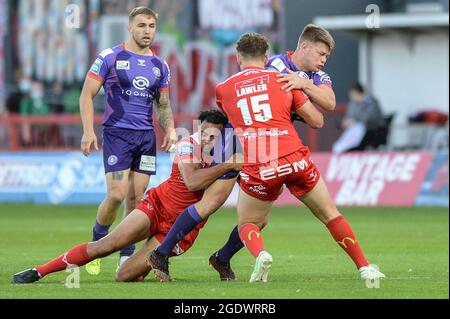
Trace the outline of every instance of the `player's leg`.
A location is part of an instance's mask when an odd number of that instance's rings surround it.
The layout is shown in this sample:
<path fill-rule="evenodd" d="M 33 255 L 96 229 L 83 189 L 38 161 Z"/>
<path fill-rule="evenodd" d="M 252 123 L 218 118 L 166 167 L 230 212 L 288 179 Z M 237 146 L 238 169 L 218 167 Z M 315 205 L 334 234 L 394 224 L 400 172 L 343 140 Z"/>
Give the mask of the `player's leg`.
<path fill-rule="evenodd" d="M 188 207 L 180 214 L 162 243 L 157 249 L 158 253 L 167 256 L 169 256 L 171 252 L 180 239 L 184 237 L 188 233 L 212 214 L 218 210 L 225 202 L 232 190 L 236 180 L 234 177 L 231 179 L 223 179 L 217 180 L 206 189 L 200 201 Z"/>
<path fill-rule="evenodd" d="M 69 250 L 65 253 L 45 264 L 16 274 L 13 277 L 12 282 L 17 284 L 26 283 L 30 283 L 38 280 L 50 273 L 64 270 L 70 267 L 80 267 L 94 259 L 107 256 L 131 244 L 147 238 L 151 224 L 147 214 L 137 209 L 129 215 L 108 235 L 98 241 L 81 244 Z"/>
<path fill-rule="evenodd" d="M 152 252 L 148 257 L 150 263 L 156 274 L 161 274 L 163 278 L 159 278 L 164 281 L 170 277 L 168 265 L 168 258 L 176 245 L 180 240 L 194 229 L 202 222 L 221 207 L 228 197 L 232 190 L 236 180 L 235 175 L 230 179 L 223 179 L 217 180 L 207 188 L 201 199 L 198 203 L 189 206 L 179 215 L 159 247 Z"/>
<path fill-rule="evenodd" d="M 329 193 L 325 183 L 321 177 L 320 177 L 317 183 L 312 190 L 305 194 L 298 197 L 321 222 L 325 224 L 334 239 L 351 258 L 360 272 L 362 279 L 370 279 L 383 278 L 384 275 L 373 267 L 369 265 L 350 225 L 346 219 L 339 212 Z"/>
<path fill-rule="evenodd" d="M 150 272 L 151 268 L 146 261 L 146 256 L 152 251 L 160 244 L 158 240 L 153 236 L 147 240 L 140 250 L 135 253 L 122 264 L 116 274 L 116 281 L 123 282 L 127 282 L 140 281 L 144 279 L 146 275 Z"/>
<path fill-rule="evenodd" d="M 106 196 L 99 206 L 98 209 L 95 224 L 93 228 L 93 241 L 97 241 L 107 235 L 110 227 L 114 222 L 121 204 L 126 196 L 128 185 L 128 177 L 130 173 L 129 169 L 126 170 L 110 172 L 106 173 L 107 192 Z M 98 275 L 100 272 L 100 259 L 96 259 L 86 265 L 86 271 L 92 275 Z"/>
<path fill-rule="evenodd" d="M 220 278 L 222 281 L 235 280 L 236 278 L 234 272 L 232 271 L 230 262 L 232 258 L 238 251 L 244 247 L 244 245 L 241 240 L 239 236 L 238 226 L 235 226 L 231 232 L 227 241 L 220 249 L 215 252 L 210 256 L 209 261 L 210 265 L 219 273 Z M 279 195 L 283 192 L 284 186 L 282 186 L 279 191 Z M 265 223 L 261 226 L 261 230 L 265 227 L 267 223 Z"/>
<path fill-rule="evenodd" d="M 124 218 L 132 211 L 138 206 L 150 181 L 150 175 L 141 173 L 140 172 L 130 171 L 128 181 L 128 188 L 126 197 L 124 203 L 125 203 Z M 124 262 L 133 254 L 135 247 L 134 243 L 127 247 L 126 247 L 120 251 L 119 267 Z"/>
<path fill-rule="evenodd" d="M 131 170 L 129 178 L 129 185 L 127 195 L 125 202 L 125 215 L 131 211 L 139 204 L 150 181 L 150 176 L 156 174 L 156 139 L 154 130 L 144 131 L 133 131 L 129 138 L 129 143 L 133 146 L 130 150 L 131 158 Z M 133 245 L 125 248 L 120 253 L 119 266 L 134 253 L 135 246 Z"/>
<path fill-rule="evenodd" d="M 263 225 L 267 223 L 268 215 L 272 206 L 272 201 L 264 201 L 251 196 L 241 189 L 240 188 L 237 210 L 239 230 L 239 235 L 241 240 L 249 251 L 256 259 L 254 269 L 249 282 L 262 281 L 267 281 L 267 277 L 272 261 L 272 257 L 265 249 L 262 236 L 260 232 Z"/>

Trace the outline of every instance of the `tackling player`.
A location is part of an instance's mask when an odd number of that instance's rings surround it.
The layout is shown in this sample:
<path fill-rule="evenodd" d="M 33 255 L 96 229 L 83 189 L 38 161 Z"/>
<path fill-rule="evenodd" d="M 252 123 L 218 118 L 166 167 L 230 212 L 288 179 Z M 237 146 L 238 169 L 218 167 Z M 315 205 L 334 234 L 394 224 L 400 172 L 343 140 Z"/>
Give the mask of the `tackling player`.
<path fill-rule="evenodd" d="M 264 70 L 267 60 L 268 40 L 263 36 L 252 32 L 242 36 L 237 43 L 237 59 L 242 71 L 216 86 L 216 98 L 218 106 L 226 112 L 244 148 L 244 162 L 239 181 L 240 189 L 237 211 L 240 238 L 250 252 L 257 259 L 249 282 L 266 281 L 273 257 L 265 250 L 260 230 L 267 222 L 272 203 L 278 196 L 284 183 L 293 195 L 303 202 L 320 221 L 325 224 L 334 239 L 352 259 L 360 273 L 362 279 L 375 279 L 386 277 L 368 263 L 352 230 L 350 225 L 338 211 L 317 168 L 311 158 L 308 147 L 303 145 L 290 119 L 293 110 L 312 128 L 320 128 L 323 124 L 323 116 L 314 106 L 300 89 L 287 92 L 281 90 L 282 84 L 277 83 L 277 73 Z"/>
<path fill-rule="evenodd" d="M 328 31 L 316 25 L 308 24 L 303 30 L 299 38 L 296 52 L 289 51 L 285 54 L 271 56 L 265 68 L 280 72 L 278 82 L 288 81 L 282 88 L 288 92 L 294 88 L 303 89 L 314 103 L 320 106 L 323 110 L 330 111 L 334 110 L 336 103 L 331 79 L 325 72 L 321 71 L 335 46 L 335 41 Z M 233 175 L 229 175 L 213 183 L 206 191 L 201 201 L 188 208 L 179 217 L 161 245 L 148 258 L 155 272 L 160 275 L 162 280 L 169 278 L 169 270 L 166 261 L 170 252 L 178 241 L 179 234 L 187 234 L 197 223 L 213 214 L 221 207 L 232 191 L 236 179 Z M 243 246 L 236 226 L 231 232 L 225 245 L 210 256 L 209 263 L 219 274 L 221 280 L 235 280 L 235 276 L 230 264 L 231 259 Z M 229 126 L 227 135 L 223 136 L 224 143 L 240 146 L 231 132 L 233 128 Z M 198 216 L 196 221 L 190 217 L 189 211 L 195 212 Z M 292 119 L 301 120 L 294 112 Z"/>
<path fill-rule="evenodd" d="M 12 277 L 12 283 L 19 284 L 35 282 L 50 273 L 60 271 L 73 266 L 81 266 L 96 258 L 105 257 L 129 245 L 148 238 L 149 240 L 142 250 L 145 254 L 162 241 L 181 211 L 190 205 L 200 200 L 206 188 L 218 178 L 230 171 L 240 169 L 240 164 L 231 162 L 214 165 L 210 155 L 215 139 L 228 120 L 224 114 L 218 110 L 202 111 L 199 117 L 201 124 L 201 132 L 181 140 L 178 144 L 170 178 L 155 188 L 150 189 L 146 194 L 146 198 L 107 236 L 93 242 L 81 244 L 69 250 L 62 255 L 43 265 L 17 273 Z M 149 270 L 140 251 L 123 264 L 124 268 L 119 270 L 117 279 L 123 281 L 134 280 Z M 171 255 L 180 255 L 191 247 L 206 220 L 181 239 Z"/>
<path fill-rule="evenodd" d="M 322 70 L 331 53 L 335 47 L 335 41 L 329 32 L 323 28 L 312 24 L 308 24 L 304 28 L 298 40 L 298 44 L 295 51 L 288 51 L 287 53 L 273 56 L 269 59 L 266 69 L 282 73 L 278 75 L 278 82 L 286 82 L 281 88 L 287 92 L 293 89 L 302 89 L 307 96 L 318 106 L 325 111 L 334 111 L 336 104 L 335 95 L 332 88 L 332 82 L 330 76 Z"/>
<path fill-rule="evenodd" d="M 107 235 L 110 227 L 114 221 L 121 203 L 125 200 L 125 215 L 129 214 L 141 200 L 150 180 L 150 175 L 156 174 L 156 145 L 152 117 L 153 107 L 155 103 L 159 123 L 165 134 L 162 149 L 167 151 L 177 140 L 168 92 L 170 72 L 166 61 L 155 55 L 150 48 L 156 32 L 158 15 L 149 8 L 137 7 L 129 14 L 129 27 L 130 37 L 126 42 L 112 48 L 107 49 L 100 53 L 88 73 L 80 97 L 80 109 L 83 125 L 83 135 L 81 141 L 81 149 L 84 155 L 88 156 L 92 145 L 98 150 L 93 120 L 94 116 L 93 99 L 103 85 L 106 96 L 106 105 L 103 123 L 103 157 L 107 188 L 107 195 L 98 208 L 95 224 L 93 228 L 93 240 L 96 241 Z M 89 274 L 96 275 L 100 273 L 100 259 L 97 259 L 85 266 Z M 119 265 L 134 252 L 134 245 L 121 249 Z"/>

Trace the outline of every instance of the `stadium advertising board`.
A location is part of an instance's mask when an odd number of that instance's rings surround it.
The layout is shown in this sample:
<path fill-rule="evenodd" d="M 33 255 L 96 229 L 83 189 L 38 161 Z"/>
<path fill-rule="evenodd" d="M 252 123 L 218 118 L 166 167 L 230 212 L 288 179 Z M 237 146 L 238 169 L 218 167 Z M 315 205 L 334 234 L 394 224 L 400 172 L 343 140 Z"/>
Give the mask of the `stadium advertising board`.
<path fill-rule="evenodd" d="M 42 204 L 50 203 L 55 204 L 97 204 L 101 202 L 106 192 L 102 154 L 94 153 L 85 158 L 81 153 L 75 152 L 73 153 L 4 153 L 0 155 L 0 202 L 30 202 Z M 169 154 L 158 154 L 158 175 L 151 178 L 151 187 L 159 184 L 169 176 L 171 168 L 171 160 Z"/>
<path fill-rule="evenodd" d="M 312 156 L 327 184 L 330 192 L 338 206 L 402 206 L 427 205 L 448 206 L 448 154 L 435 154 L 428 152 L 389 152 L 385 153 L 367 152 L 365 153 L 350 153 L 339 155 L 328 153 L 317 153 Z M 101 153 L 95 153 L 87 158 L 75 151 L 74 153 L 3 153 L 0 157 L 0 202 L 25 202 L 63 204 L 98 204 L 103 198 L 106 189 Z M 150 187 L 156 186 L 169 177 L 172 160 L 169 154 L 161 152 L 158 156 L 157 175 L 151 178 Z M 299 203 L 287 190 L 285 190 L 275 204 L 280 206 Z M 234 206 L 237 201 L 238 190 L 236 186 L 225 205 Z"/>
<path fill-rule="evenodd" d="M 313 154 L 313 158 L 326 182 L 332 196 L 338 206 L 414 206 L 415 202 L 433 158 L 433 153 L 419 152 L 363 152 L 361 153 L 349 153 L 338 155 L 327 153 L 319 153 Z M 285 205 L 297 202 L 286 189 L 278 200 L 278 204 Z"/>
<path fill-rule="evenodd" d="M 444 153 L 439 153 L 435 154 L 432 164 L 423 183 L 422 184 L 419 196 L 417 197 L 416 206 L 426 206 L 433 205 L 447 207 L 449 206 L 449 156 L 448 151 Z"/>

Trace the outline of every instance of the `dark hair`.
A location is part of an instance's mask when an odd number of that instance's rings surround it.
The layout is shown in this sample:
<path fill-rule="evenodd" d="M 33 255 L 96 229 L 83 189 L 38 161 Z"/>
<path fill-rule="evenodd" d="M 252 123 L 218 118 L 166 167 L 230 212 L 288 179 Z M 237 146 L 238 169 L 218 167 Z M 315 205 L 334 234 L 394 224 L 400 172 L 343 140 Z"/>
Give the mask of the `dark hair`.
<path fill-rule="evenodd" d="M 269 40 L 263 35 L 256 33 L 246 33 L 240 37 L 236 44 L 236 50 L 244 57 L 256 58 L 260 57 L 264 57 L 267 52 L 269 48 Z"/>
<path fill-rule="evenodd" d="M 362 94 L 364 93 L 364 88 L 361 84 L 357 82 L 358 83 L 354 83 L 350 88 L 350 90 L 353 90 L 358 92 Z"/>
<path fill-rule="evenodd" d="M 215 109 L 212 109 L 208 110 L 200 111 L 199 114 L 198 118 L 202 123 L 205 121 L 209 122 L 209 123 L 226 125 L 228 123 L 228 119 L 226 115 L 222 112 L 219 110 Z"/>
<path fill-rule="evenodd" d="M 304 27 L 304 28 L 299 38 L 299 43 L 303 42 L 304 41 L 309 41 L 314 43 L 321 42 L 325 44 L 329 47 L 330 51 L 333 51 L 336 45 L 335 41 L 330 33 L 325 29 L 319 26 L 313 24 L 309 24 Z"/>
<path fill-rule="evenodd" d="M 129 21 L 131 22 L 137 15 L 141 15 L 141 14 L 153 17 L 157 22 L 158 18 L 158 14 L 150 8 L 144 7 L 140 6 L 142 7 L 137 7 L 132 10 L 129 15 Z"/>

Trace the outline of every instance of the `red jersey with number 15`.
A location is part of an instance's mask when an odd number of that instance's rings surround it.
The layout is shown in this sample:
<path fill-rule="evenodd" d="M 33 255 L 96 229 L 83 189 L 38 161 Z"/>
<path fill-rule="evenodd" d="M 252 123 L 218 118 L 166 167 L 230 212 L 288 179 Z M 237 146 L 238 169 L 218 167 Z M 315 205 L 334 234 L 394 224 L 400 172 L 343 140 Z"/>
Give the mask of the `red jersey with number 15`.
<path fill-rule="evenodd" d="M 255 165 L 272 161 L 292 153 L 304 147 L 290 119 L 292 113 L 309 101 L 306 95 L 300 90 L 294 90 L 288 93 L 281 89 L 284 83 L 277 83 L 277 72 L 269 71 L 255 67 L 249 67 L 216 86 L 216 103 L 227 115 L 236 132 L 244 148 L 244 154 L 245 166 Z"/>

